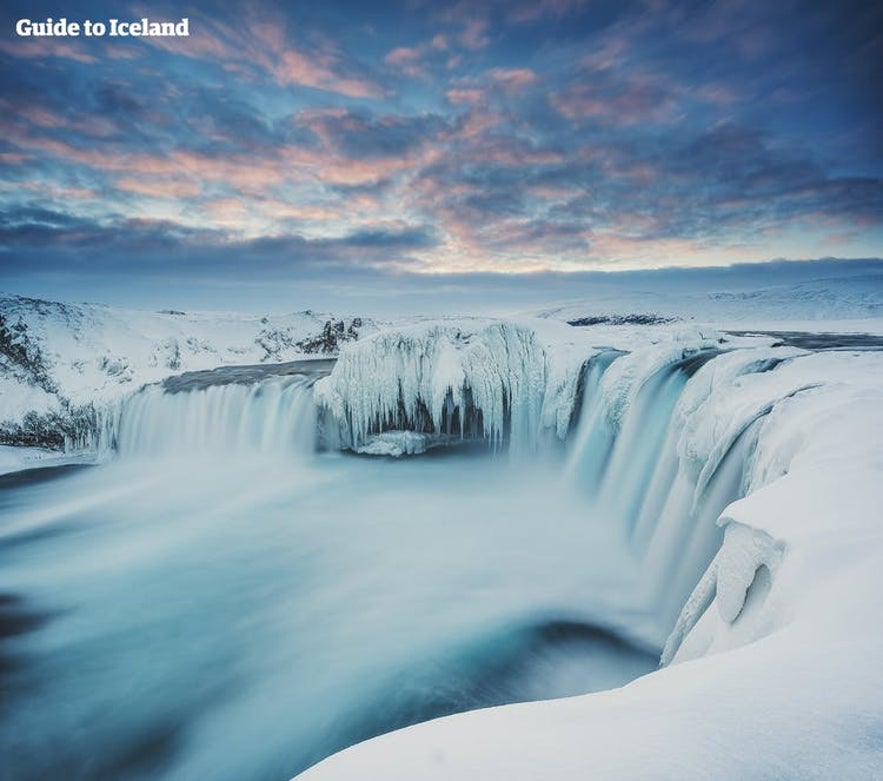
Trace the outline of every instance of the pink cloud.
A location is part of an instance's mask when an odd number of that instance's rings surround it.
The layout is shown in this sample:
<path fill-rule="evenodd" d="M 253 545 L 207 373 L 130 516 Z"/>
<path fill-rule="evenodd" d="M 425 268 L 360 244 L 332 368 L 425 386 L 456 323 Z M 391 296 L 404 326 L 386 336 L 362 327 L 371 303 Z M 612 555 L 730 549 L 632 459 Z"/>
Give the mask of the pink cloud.
<path fill-rule="evenodd" d="M 526 68 L 511 69 L 501 68 L 493 68 L 488 75 L 493 81 L 502 86 L 505 90 L 513 92 L 522 90 L 537 83 L 539 79 L 536 73 L 530 69 Z"/>
<path fill-rule="evenodd" d="M 14 152 L 2 152 L 0 155 L 0 161 L 4 164 L 11 165 L 23 163 L 29 160 L 30 156 L 22 153 Z"/>
<path fill-rule="evenodd" d="M 665 83 L 659 78 L 638 73 L 634 73 L 603 87 L 592 84 L 584 84 L 553 94 L 550 99 L 552 105 L 559 114 L 569 119 L 594 118 L 605 123 L 617 125 L 628 125 L 651 121 L 664 121 L 673 118 L 677 104 L 678 89 Z"/>
<path fill-rule="evenodd" d="M 260 202 L 261 210 L 269 217 L 273 219 L 293 219 L 305 221 L 339 220 L 347 215 L 341 210 L 314 204 L 304 204 L 291 202 L 279 199 L 267 199 Z"/>
<path fill-rule="evenodd" d="M 118 189 L 138 194 L 156 198 L 179 199 L 196 197 L 202 192 L 202 188 L 198 182 L 189 179 L 165 177 L 158 179 L 148 179 L 132 177 L 123 177 L 116 180 L 115 184 Z"/>
<path fill-rule="evenodd" d="M 581 59 L 581 64 L 591 72 L 606 71 L 623 63 L 630 45 L 626 38 L 622 36 L 609 35 L 600 45 Z"/>
<path fill-rule="evenodd" d="M 524 165 L 549 165 L 561 163 L 564 159 L 562 154 L 553 150 L 533 149 L 509 143 L 499 143 L 492 146 L 479 147 L 476 155 L 479 159 L 501 165 L 515 166 Z"/>
<path fill-rule="evenodd" d="M 416 78 L 428 75 L 426 70 L 421 64 L 421 59 L 425 56 L 425 51 L 420 48 L 412 47 L 397 47 L 389 52 L 384 58 L 384 62 L 388 65 L 392 66 L 409 77 Z"/>
<path fill-rule="evenodd" d="M 422 55 L 420 50 L 415 47 L 397 47 L 389 52 L 384 58 L 384 62 L 393 65 L 403 65 L 410 64 L 420 59 Z"/>
<path fill-rule="evenodd" d="M 458 42 L 468 50 L 475 51 L 486 47 L 490 41 L 487 35 L 487 30 L 488 24 L 486 20 L 479 18 L 471 18 L 467 20 L 464 28 L 457 38 Z"/>
<path fill-rule="evenodd" d="M 98 62 L 98 58 L 85 52 L 81 46 L 70 41 L 56 38 L 41 38 L 38 39 L 0 40 L 0 51 L 19 58 L 38 58 L 53 57 L 70 59 L 81 63 L 90 64 Z"/>
<path fill-rule="evenodd" d="M 473 89 L 451 89 L 446 92 L 446 97 L 449 102 L 454 105 L 473 105 L 482 103 L 486 100 L 484 92 L 479 89 L 471 88 Z"/>
<path fill-rule="evenodd" d="M 69 123 L 67 118 L 55 112 L 36 105 L 23 105 L 17 108 L 18 114 L 29 122 L 35 125 L 46 128 L 55 128 L 66 127 Z"/>
<path fill-rule="evenodd" d="M 539 199 L 555 201 L 567 201 L 585 193 L 584 189 L 575 187 L 542 185 L 531 185 L 525 188 L 527 192 Z"/>
<path fill-rule="evenodd" d="M 187 38 L 144 38 L 149 44 L 184 56 L 216 62 L 224 68 L 246 74 L 248 67 L 268 74 L 281 86 L 296 84 L 356 98 L 380 97 L 385 93 L 379 85 L 366 77 L 329 41 L 308 48 L 297 48 L 290 43 L 284 18 L 280 15 L 272 18 L 246 18 L 241 27 L 236 28 L 205 18 L 200 19 L 201 34 Z"/>
<path fill-rule="evenodd" d="M 505 115 L 499 112 L 486 110 L 478 105 L 466 114 L 451 135 L 454 138 L 461 140 L 475 139 L 483 135 L 489 130 L 503 123 L 506 119 Z"/>

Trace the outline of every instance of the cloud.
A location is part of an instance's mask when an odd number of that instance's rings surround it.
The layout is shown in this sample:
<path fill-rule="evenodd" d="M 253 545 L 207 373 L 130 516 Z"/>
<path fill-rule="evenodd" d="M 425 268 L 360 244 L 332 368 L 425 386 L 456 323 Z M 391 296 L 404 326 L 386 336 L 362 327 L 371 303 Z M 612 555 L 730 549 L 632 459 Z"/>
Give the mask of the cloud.
<path fill-rule="evenodd" d="M 284 14 L 263 11 L 230 23 L 198 13 L 192 21 L 196 33 L 187 38 L 172 38 L 152 37 L 143 39 L 151 45 L 178 55 L 211 62 L 246 73 L 250 71 L 268 75 L 280 86 L 298 85 L 340 94 L 352 98 L 374 98 L 382 96 L 384 91 L 380 84 L 369 77 L 328 38 L 317 44 L 297 44 L 289 38 L 288 21 Z"/>
<path fill-rule="evenodd" d="M 439 114 L 424 114 L 413 116 L 399 116 L 392 114 L 377 115 L 364 111 L 335 110 L 320 112 L 308 112 L 295 118 L 301 125 L 310 129 L 321 140 L 327 151 L 345 156 L 353 161 L 368 161 L 380 159 L 399 160 L 428 145 L 450 126 Z"/>
<path fill-rule="evenodd" d="M 200 183 L 192 179 L 168 177 L 154 178 L 141 178 L 128 176 L 115 179 L 115 188 L 154 198 L 163 198 L 180 199 L 197 197 L 203 191 Z"/>
<path fill-rule="evenodd" d="M 15 58 L 36 59 L 56 58 L 69 59 L 84 64 L 93 64 L 99 61 L 98 57 L 86 51 L 84 46 L 80 43 L 69 39 L 53 38 L 21 38 L 12 40 L 0 40 L 0 51 Z"/>
<path fill-rule="evenodd" d="M 445 94 L 449 103 L 456 106 L 480 104 L 486 102 L 486 96 L 484 91 L 476 88 L 461 89 L 461 88 L 448 89 Z"/>
<path fill-rule="evenodd" d="M 506 91 L 515 92 L 523 90 L 536 84 L 539 80 L 537 74 L 532 70 L 528 68 L 493 68 L 488 74 L 492 81 L 502 86 Z"/>
<path fill-rule="evenodd" d="M 668 2 L 581 3 L 564 0 L 461 0 L 430 4 L 337 4 L 316 5 L 267 2 L 191 10 L 191 38 L 91 42 L 46 40 L 0 53 L 16 77 L 0 82 L 0 212 L 17 220 L 4 223 L 18 263 L 34 262 L 41 240 L 51 254 L 87 246 L 94 257 L 167 251 L 183 266 L 226 256 L 231 245 L 274 269 L 272 253 L 292 253 L 304 269 L 381 264 L 427 270 L 580 268 L 597 264 L 646 263 L 661 253 L 669 262 L 731 259 L 741 252 L 792 254 L 807 241 L 869 255 L 883 238 L 882 110 L 877 95 L 880 10 L 861 3 L 759 6 L 742 0 L 692 6 Z M 126 231 L 142 243 L 127 245 Z"/>
<path fill-rule="evenodd" d="M 457 37 L 458 42 L 467 49 L 473 51 L 485 48 L 489 44 L 490 40 L 487 34 L 488 24 L 486 20 L 478 18 L 471 18 L 467 20 L 463 29 Z"/>
<path fill-rule="evenodd" d="M 659 75 L 640 71 L 604 71 L 594 74 L 592 78 L 584 83 L 577 84 L 552 94 L 550 100 L 551 104 L 558 113 L 569 120 L 588 120 L 613 125 L 626 125 L 669 122 L 675 118 L 680 107 L 681 89 L 679 85 L 667 81 Z"/>
<path fill-rule="evenodd" d="M 417 47 L 409 47 L 401 46 L 393 49 L 384 57 L 384 62 L 388 65 L 393 67 L 411 78 L 424 77 L 430 76 L 427 70 L 421 63 L 427 49 L 422 50 Z"/>
<path fill-rule="evenodd" d="M 162 270 L 167 273 L 240 270 L 254 263 L 266 269 L 309 269 L 319 272 L 329 264 L 355 268 L 367 263 L 374 267 L 400 268 L 414 262 L 408 257 L 411 252 L 433 247 L 438 241 L 432 230 L 417 226 L 361 230 L 337 237 L 309 239 L 297 234 L 291 234 L 240 240 L 223 231 L 199 229 L 164 220 L 122 218 L 101 222 L 60 212 L 34 208 L 22 208 L 5 214 L 0 219 L 0 265 L 8 269 L 19 263 L 26 263 L 35 268 L 64 270 L 74 257 L 87 262 L 93 271 L 126 268 L 133 277 Z"/>

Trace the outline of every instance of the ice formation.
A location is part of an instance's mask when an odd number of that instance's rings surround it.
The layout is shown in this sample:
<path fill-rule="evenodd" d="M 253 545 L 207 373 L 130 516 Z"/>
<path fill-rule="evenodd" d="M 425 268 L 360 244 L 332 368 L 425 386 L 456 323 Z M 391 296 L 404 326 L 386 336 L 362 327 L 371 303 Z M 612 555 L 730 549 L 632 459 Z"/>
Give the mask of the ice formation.
<path fill-rule="evenodd" d="M 617 549 L 635 569 L 643 612 L 604 603 L 602 595 L 585 611 L 646 646 L 661 649 L 662 669 L 618 690 L 564 701 L 515 706 L 453 717 L 394 733 L 335 755 L 303 776 L 318 781 L 363 778 L 386 779 L 640 777 L 651 767 L 670 777 L 874 777 L 880 768 L 883 694 L 876 674 L 883 638 L 876 616 L 883 552 L 877 521 L 883 500 L 883 354 L 878 350 L 834 350 L 775 345 L 771 336 L 745 337 L 687 325 L 586 329 L 533 321 L 449 320 L 411 324 L 345 346 L 331 375 L 316 382 L 284 377 L 171 393 L 157 385 L 137 390 L 105 417 L 100 436 L 104 448 L 126 456 L 251 449 L 277 454 L 309 451 L 318 432 L 357 453 L 392 456 L 418 455 L 436 444 L 473 439 L 516 454 L 536 452 L 552 441 L 564 452 L 563 479 L 553 490 L 580 493 L 591 511 L 615 533 Z M 586 567 L 600 567 L 605 551 L 585 550 Z M 109 360 L 104 368 L 123 377 L 125 362 Z"/>
<path fill-rule="evenodd" d="M 464 321 L 460 323 L 436 323 L 383 332 L 344 349 L 330 377 L 316 384 L 317 398 L 336 420 L 343 444 L 354 449 L 363 449 L 369 437 L 385 431 L 406 429 L 420 432 L 484 438 L 499 448 L 506 441 L 511 452 L 536 450 L 546 432 L 563 439 L 567 433 L 582 361 L 556 361 L 533 329 L 513 323 Z"/>

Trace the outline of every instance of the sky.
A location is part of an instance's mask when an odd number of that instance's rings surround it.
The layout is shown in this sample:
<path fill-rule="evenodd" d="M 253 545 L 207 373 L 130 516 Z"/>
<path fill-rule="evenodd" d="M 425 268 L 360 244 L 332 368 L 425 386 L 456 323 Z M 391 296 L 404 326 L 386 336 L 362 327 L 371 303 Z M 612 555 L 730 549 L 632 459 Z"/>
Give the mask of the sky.
<path fill-rule="evenodd" d="M 163 5 L 118 2 L 44 3 L 5 1 L 0 24 L 0 289 L 24 294 L 157 305 L 161 299 L 222 306 L 311 305 L 314 298 L 441 291 L 455 284 L 489 295 L 497 287 L 528 289 L 548 282 L 572 293 L 604 272 L 715 266 L 786 259 L 883 257 L 883 7 L 879 2 L 605 0 L 206 2 Z M 19 37 L 16 20 L 189 19 L 189 37 Z"/>

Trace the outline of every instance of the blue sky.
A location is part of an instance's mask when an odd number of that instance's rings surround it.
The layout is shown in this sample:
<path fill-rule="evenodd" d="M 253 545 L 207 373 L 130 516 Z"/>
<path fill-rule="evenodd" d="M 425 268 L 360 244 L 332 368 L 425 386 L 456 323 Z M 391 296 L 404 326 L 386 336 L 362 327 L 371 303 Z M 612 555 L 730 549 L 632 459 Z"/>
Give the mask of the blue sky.
<path fill-rule="evenodd" d="M 289 296 L 308 307 L 308 291 L 361 285 L 407 290 L 418 277 L 427 287 L 449 278 L 485 280 L 499 274 L 584 279 L 586 272 L 712 266 L 786 258 L 883 257 L 883 7 L 879 3 L 728 0 L 706 2 L 571 0 L 373 3 L 328 0 L 304 3 L 78 4 L 76 13 L 48 4 L 5 2 L 0 39 L 0 288 L 86 298 L 151 300 L 169 289 L 226 305 L 247 287 L 252 298 Z M 65 15 L 72 21 L 118 19 L 190 20 L 190 38 L 18 38 L 14 21 Z"/>

